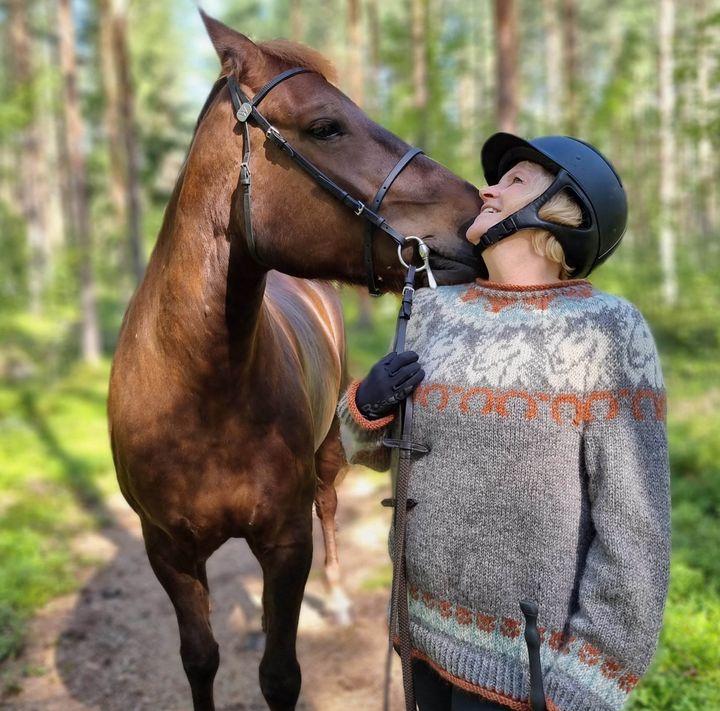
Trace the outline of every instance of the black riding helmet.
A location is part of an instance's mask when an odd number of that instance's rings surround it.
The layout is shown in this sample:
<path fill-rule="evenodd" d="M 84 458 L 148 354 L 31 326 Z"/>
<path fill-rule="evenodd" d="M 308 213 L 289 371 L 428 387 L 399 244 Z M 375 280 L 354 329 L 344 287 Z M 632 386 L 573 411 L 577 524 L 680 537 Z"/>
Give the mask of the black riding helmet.
<path fill-rule="evenodd" d="M 579 278 L 585 277 L 598 265 L 605 261 L 618 246 L 625 231 L 627 219 L 627 199 L 621 180 L 608 160 L 592 146 L 578 139 L 565 136 L 547 136 L 528 141 L 507 133 L 496 133 L 485 142 L 481 156 L 483 168 L 488 185 L 495 185 L 505 173 L 518 163 L 525 160 L 540 164 L 556 177 L 553 182 L 540 196 L 493 227 L 482 236 L 475 250 L 478 256 L 489 246 L 525 228 L 541 228 L 549 231 L 557 238 L 563 248 L 568 265 L 574 269 L 573 276 Z M 580 206 L 583 216 L 581 226 L 575 227 L 545 221 L 537 215 L 539 210 L 554 194 L 566 189 Z"/>

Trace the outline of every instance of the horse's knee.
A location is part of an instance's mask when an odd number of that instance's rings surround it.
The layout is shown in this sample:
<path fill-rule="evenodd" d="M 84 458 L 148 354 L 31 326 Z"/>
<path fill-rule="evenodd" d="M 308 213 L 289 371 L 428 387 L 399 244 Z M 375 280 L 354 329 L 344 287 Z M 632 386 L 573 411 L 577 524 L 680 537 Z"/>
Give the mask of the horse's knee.
<path fill-rule="evenodd" d="M 295 709 L 301 686 L 301 674 L 300 667 L 296 659 L 285 665 L 272 665 L 264 657 L 260 665 L 259 674 L 261 691 L 269 706 L 272 711 L 291 711 Z"/>
<path fill-rule="evenodd" d="M 211 682 L 214 678 L 219 666 L 219 645 L 213 640 L 203 645 L 182 645 L 180 652 L 184 669 L 191 684 Z"/>

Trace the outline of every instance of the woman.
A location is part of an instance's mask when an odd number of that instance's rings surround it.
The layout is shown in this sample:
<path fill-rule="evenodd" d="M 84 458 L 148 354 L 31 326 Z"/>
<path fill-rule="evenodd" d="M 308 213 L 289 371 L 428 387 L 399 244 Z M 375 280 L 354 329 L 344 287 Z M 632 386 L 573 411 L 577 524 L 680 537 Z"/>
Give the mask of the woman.
<path fill-rule="evenodd" d="M 529 708 L 529 673 L 519 601 L 527 598 L 538 603 L 544 693 L 549 711 L 614 711 L 621 708 L 651 661 L 660 629 L 669 571 L 669 475 L 666 446 L 664 389 L 654 341 L 640 313 L 625 300 L 598 291 L 584 278 L 616 249 L 624 231 L 627 211 L 624 189 L 611 164 L 590 145 L 569 137 L 543 137 L 529 142 L 502 132 L 487 140 L 481 156 L 488 186 L 480 192 L 485 204 L 466 236 L 477 248 L 490 278 L 473 284 L 418 291 L 407 335 L 409 352 L 388 355 L 346 393 L 338 409 L 360 448 L 351 459 L 383 467 L 381 440 L 397 402 L 416 388 L 412 440 L 427 444 L 431 452 L 414 460 L 409 496 L 417 502 L 408 513 L 406 556 L 415 688 L 420 711 Z"/>

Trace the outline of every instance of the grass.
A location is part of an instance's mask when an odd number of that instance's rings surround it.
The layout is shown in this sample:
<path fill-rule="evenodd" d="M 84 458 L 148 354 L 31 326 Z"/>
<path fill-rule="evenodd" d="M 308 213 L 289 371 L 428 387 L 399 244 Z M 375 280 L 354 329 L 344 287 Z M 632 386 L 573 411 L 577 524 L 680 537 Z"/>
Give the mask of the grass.
<path fill-rule="evenodd" d="M 13 332 L 12 347 L 4 349 L 3 355 L 15 359 L 10 366 L 22 375 L 17 380 L 0 382 L 0 661 L 17 656 L 23 649 L 25 623 L 31 614 L 52 598 L 76 588 L 79 570 L 92 562 L 72 550 L 72 539 L 89 530 L 106 525 L 109 519 L 104 506 L 105 497 L 113 490 L 112 466 L 108 445 L 105 404 L 108 363 L 97 368 L 63 367 L 63 358 L 54 356 L 58 327 L 38 319 L 15 319 L 4 320 L 0 330 Z"/>
<path fill-rule="evenodd" d="M 108 363 L 92 370 L 74 364 L 72 324 L 59 316 L 38 321 L 21 314 L 0 314 L 0 372 L 14 372 L 13 380 L 0 381 L 0 660 L 11 658 L 22 652 L 27 619 L 54 596 L 77 588 L 79 570 L 92 563 L 73 550 L 74 537 L 107 524 L 106 497 L 116 490 L 106 431 L 105 406 Z M 695 289 L 711 296 L 702 303 L 684 292 L 684 302 L 673 312 L 660 308 L 654 294 L 627 293 L 647 315 L 659 344 L 669 393 L 669 430 L 673 485 L 673 554 L 670 592 L 660 646 L 652 667 L 630 699 L 629 710 L 688 711 L 720 708 L 720 647 L 716 641 L 720 622 L 720 438 L 720 327 L 716 313 L 719 288 L 706 282 Z M 393 296 L 371 301 L 372 325 L 362 325 L 360 302 L 356 292 L 346 289 L 343 297 L 346 309 L 350 373 L 359 378 L 390 348 L 398 302 Z M 637 288 L 637 283 L 611 272 L 596 281 L 602 286 L 618 294 L 618 283 Z M 388 566 L 379 568 L 367 583 L 372 589 L 389 584 Z"/>

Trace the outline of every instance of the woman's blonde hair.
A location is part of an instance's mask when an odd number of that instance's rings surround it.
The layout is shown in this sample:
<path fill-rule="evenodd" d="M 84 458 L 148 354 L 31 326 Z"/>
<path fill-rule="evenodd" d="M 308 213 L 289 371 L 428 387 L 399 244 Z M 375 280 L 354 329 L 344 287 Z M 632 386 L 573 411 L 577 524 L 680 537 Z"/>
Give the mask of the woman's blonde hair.
<path fill-rule="evenodd" d="M 567 192 L 561 191 L 548 200 L 537 213 L 541 219 L 551 222 L 576 227 L 582 223 L 582 211 L 579 205 L 570 196 Z M 571 278 L 574 269 L 568 266 L 562 246 L 551 232 L 541 229 L 533 229 L 532 234 L 532 244 L 536 253 L 560 265 L 560 278 L 564 280 Z M 533 195 L 538 196 L 544 192 L 554 180 L 554 176 L 539 164 L 533 163 L 539 169 L 533 172 L 532 182 L 529 186 Z"/>

